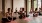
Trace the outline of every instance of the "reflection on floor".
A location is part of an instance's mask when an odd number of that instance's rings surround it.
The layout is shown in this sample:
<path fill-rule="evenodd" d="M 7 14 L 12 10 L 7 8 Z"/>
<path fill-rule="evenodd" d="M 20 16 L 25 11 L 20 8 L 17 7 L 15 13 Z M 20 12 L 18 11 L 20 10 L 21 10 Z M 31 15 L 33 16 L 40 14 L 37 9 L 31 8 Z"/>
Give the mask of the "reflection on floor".
<path fill-rule="evenodd" d="M 17 19 L 13 21 L 7 23 L 42 23 L 42 16 L 34 17 L 27 17 L 24 19 L 20 19 L 19 20 L 18 15 L 15 14 L 15 17 L 17 17 Z M 1 23 L 1 22 L 0 21 L 0 23 Z"/>

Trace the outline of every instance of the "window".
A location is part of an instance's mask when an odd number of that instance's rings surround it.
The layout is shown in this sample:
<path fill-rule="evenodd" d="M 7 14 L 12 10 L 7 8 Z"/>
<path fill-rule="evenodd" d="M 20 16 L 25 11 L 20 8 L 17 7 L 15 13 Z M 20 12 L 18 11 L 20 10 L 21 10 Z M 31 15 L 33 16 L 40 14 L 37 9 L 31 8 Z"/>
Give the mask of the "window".
<path fill-rule="evenodd" d="M 36 7 L 37 8 L 38 8 L 38 4 L 37 0 L 35 0 L 34 3 L 34 12 Z"/>
<path fill-rule="evenodd" d="M 30 11 L 31 5 L 31 0 L 27 0 L 27 15 Z"/>

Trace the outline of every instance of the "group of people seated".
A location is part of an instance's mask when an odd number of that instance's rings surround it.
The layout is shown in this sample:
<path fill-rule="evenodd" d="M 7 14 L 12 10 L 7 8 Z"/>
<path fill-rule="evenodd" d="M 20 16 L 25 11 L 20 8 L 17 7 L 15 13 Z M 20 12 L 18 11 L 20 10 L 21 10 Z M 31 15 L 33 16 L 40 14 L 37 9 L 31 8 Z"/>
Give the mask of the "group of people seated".
<path fill-rule="evenodd" d="M 42 15 L 40 12 L 40 10 L 38 11 L 37 7 L 34 12 L 33 10 L 32 12 L 32 8 L 30 11 L 28 15 L 34 17 L 36 17 Z"/>
<path fill-rule="evenodd" d="M 18 13 L 20 15 L 19 18 L 21 19 L 26 17 L 26 10 L 25 12 L 24 8 L 19 8 L 21 9 L 17 12 L 17 8 L 14 10 L 16 10 L 15 13 Z"/>
<path fill-rule="evenodd" d="M 9 7 L 7 11 L 9 11 L 5 13 L 5 16 L 3 16 L 2 21 L 5 22 L 10 22 L 12 19 L 13 21 L 16 20 L 16 17 L 13 16 L 14 13 L 13 10 L 10 8 Z M 26 16 L 26 10 L 25 12 L 23 7 L 21 11 L 21 7 L 20 10 L 18 13 L 20 15 L 19 18 L 20 19 L 27 17 Z M 17 9 L 16 12 L 15 13 L 17 13 Z"/>
<path fill-rule="evenodd" d="M 10 8 L 8 8 L 8 12 L 5 13 L 5 16 L 3 16 L 2 21 L 9 22 L 12 20 L 15 20 L 17 18 L 13 16 L 13 10 Z M 26 11 L 24 11 L 24 8 L 20 8 L 20 11 L 18 13 L 20 15 L 19 18 L 21 19 L 26 17 Z M 39 10 L 38 12 L 36 7 L 35 11 L 31 11 L 33 10 L 31 9 L 29 14 L 27 14 L 33 17 L 37 17 L 39 14 Z M 16 12 L 14 13 L 17 13 L 17 11 L 16 9 Z"/>
<path fill-rule="evenodd" d="M 42 16 L 42 9 L 41 8 L 39 8 L 39 11 L 37 11 L 38 10 L 36 7 L 34 15 L 35 14 L 35 16 L 38 16 L 38 15 L 40 16 L 40 15 Z M 35 13 L 36 13 L 36 14 Z"/>
<path fill-rule="evenodd" d="M 24 8 L 20 8 L 20 11 L 17 13 L 21 16 L 19 16 L 20 20 L 21 18 L 25 18 L 26 16 L 26 11 L 24 11 Z"/>

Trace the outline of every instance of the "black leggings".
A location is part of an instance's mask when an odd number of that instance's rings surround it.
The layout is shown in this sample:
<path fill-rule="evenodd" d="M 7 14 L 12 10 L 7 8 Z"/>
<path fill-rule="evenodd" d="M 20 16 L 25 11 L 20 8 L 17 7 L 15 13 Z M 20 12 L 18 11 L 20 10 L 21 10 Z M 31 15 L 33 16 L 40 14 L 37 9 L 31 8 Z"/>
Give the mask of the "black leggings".
<path fill-rule="evenodd" d="M 6 18 L 2 18 L 2 23 L 9 22 L 11 22 Z"/>
<path fill-rule="evenodd" d="M 16 20 L 16 17 L 13 17 L 13 20 Z"/>
<path fill-rule="evenodd" d="M 10 17 L 7 18 L 10 20 L 12 20 L 12 18 Z"/>
<path fill-rule="evenodd" d="M 22 15 L 21 16 L 20 14 L 19 19 L 22 19 Z"/>
<path fill-rule="evenodd" d="M 9 16 L 7 20 L 7 18 L 2 18 L 2 21 L 6 22 L 10 22 L 8 21 L 11 20 L 13 19 L 10 17 Z M 9 20 L 8 20 L 8 19 L 9 19 Z"/>
<path fill-rule="evenodd" d="M 7 20 L 8 22 L 7 18 L 2 18 L 2 21 L 6 22 Z"/>
<path fill-rule="evenodd" d="M 10 20 L 12 20 L 12 18 L 10 17 L 7 18 Z M 13 17 L 13 20 L 16 20 L 16 17 Z"/>

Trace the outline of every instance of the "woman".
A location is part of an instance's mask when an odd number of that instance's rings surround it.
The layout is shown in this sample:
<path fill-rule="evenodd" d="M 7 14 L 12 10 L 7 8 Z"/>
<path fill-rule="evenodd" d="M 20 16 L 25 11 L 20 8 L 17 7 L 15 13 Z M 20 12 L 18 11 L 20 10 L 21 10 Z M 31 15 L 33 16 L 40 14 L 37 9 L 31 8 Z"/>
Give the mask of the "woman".
<path fill-rule="evenodd" d="M 39 14 L 38 9 L 36 7 L 33 17 L 37 17 Z"/>
<path fill-rule="evenodd" d="M 33 10 L 31 8 L 30 11 L 28 15 L 29 15 L 29 18 L 32 18 L 34 13 L 33 14 Z"/>
<path fill-rule="evenodd" d="M 39 15 L 42 15 L 42 11 L 40 7 L 39 10 Z"/>
<path fill-rule="evenodd" d="M 8 13 L 7 11 L 4 17 L 3 15 L 2 22 L 6 23 L 4 22 L 10 22 L 12 20 L 11 15 L 11 10 L 12 9 L 8 8 Z"/>
<path fill-rule="evenodd" d="M 12 9 L 8 8 L 8 12 L 6 12 L 6 16 L 9 21 L 12 20 L 11 10 Z"/>

